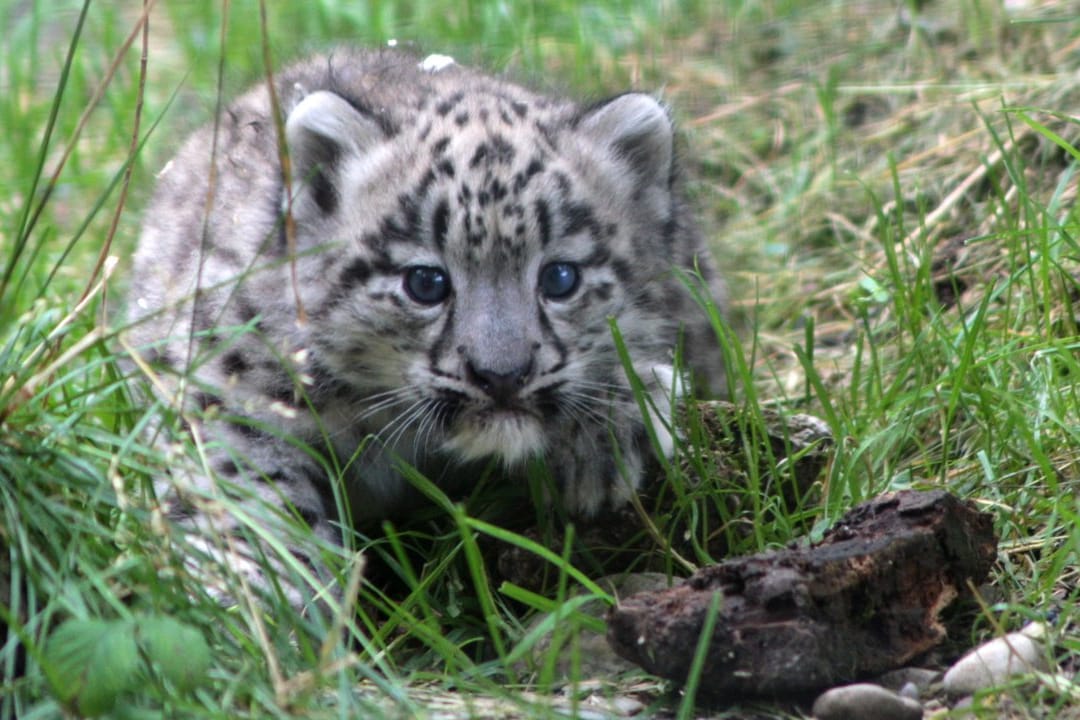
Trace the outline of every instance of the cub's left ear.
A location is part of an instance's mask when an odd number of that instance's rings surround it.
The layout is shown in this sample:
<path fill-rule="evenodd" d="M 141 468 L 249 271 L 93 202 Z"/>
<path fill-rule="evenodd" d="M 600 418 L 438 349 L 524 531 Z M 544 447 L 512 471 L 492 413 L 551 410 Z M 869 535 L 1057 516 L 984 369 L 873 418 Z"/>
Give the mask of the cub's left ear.
<path fill-rule="evenodd" d="M 315 91 L 305 96 L 288 115 L 285 125 L 285 132 L 292 163 L 293 196 L 303 205 L 312 199 L 319 212 L 330 213 L 334 211 L 340 198 L 341 167 L 345 159 L 366 156 L 387 137 L 375 120 L 355 108 L 341 96 L 328 91 Z"/>
<path fill-rule="evenodd" d="M 665 108 L 655 98 L 643 93 L 628 93 L 616 97 L 589 110 L 579 121 L 579 129 L 601 146 L 606 146 L 617 156 L 628 162 L 639 175 L 640 179 L 648 183 L 667 186 L 670 178 L 673 155 L 674 130 L 671 120 Z"/>

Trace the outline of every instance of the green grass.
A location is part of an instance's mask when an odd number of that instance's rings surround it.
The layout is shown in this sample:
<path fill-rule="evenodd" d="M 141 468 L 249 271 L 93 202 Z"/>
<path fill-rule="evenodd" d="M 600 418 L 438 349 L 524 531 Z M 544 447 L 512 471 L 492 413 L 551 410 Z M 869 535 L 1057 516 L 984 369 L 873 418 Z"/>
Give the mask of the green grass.
<path fill-rule="evenodd" d="M 1076 655 L 1077 553 L 1080 542 L 1080 419 L 1077 315 L 1080 221 L 1077 191 L 1080 10 L 1064 2 L 1007 14 L 990 0 L 956 3 L 820 2 L 470 2 L 327 2 L 268 6 L 266 47 L 275 62 L 338 42 L 398 43 L 509 71 L 546 88 L 596 95 L 632 86 L 660 88 L 682 122 L 693 193 L 733 288 L 731 355 L 733 396 L 747 407 L 746 454 L 753 456 L 763 408 L 825 417 L 838 442 L 812 504 L 789 507 L 777 501 L 775 462 L 751 460 L 737 487 L 715 477 L 696 490 L 670 468 L 675 509 L 654 519 L 655 558 L 676 575 L 710 560 L 705 536 L 722 531 L 731 553 L 749 553 L 820 532 L 855 502 L 902 487 L 946 487 L 995 514 L 1000 559 L 973 625 L 952 640 L 959 646 L 1058 609 L 1056 652 Z M 0 618 L 10 629 L 0 648 L 0 717 L 56 718 L 64 699 L 86 700 L 81 678 L 55 670 L 79 642 L 50 646 L 48 638 L 67 620 L 106 622 L 82 628 L 115 639 L 82 665 L 138 679 L 116 687 L 119 717 L 424 717 L 452 696 L 460 717 L 553 717 L 547 694 L 583 703 L 592 685 L 564 687 L 556 668 L 558 645 L 574 648 L 600 624 L 581 603 L 610 596 L 592 583 L 603 569 L 568 544 L 526 538 L 491 523 L 503 499 L 493 476 L 460 508 L 415 477 L 438 502 L 432 520 L 322 553 L 362 610 L 297 616 L 279 597 L 262 614 L 230 577 L 241 605 L 223 611 L 181 563 L 186 541 L 161 523 L 149 498 L 149 480 L 175 461 L 145 443 L 145 426 L 172 411 L 139 404 L 117 360 L 124 276 L 152 179 L 183 133 L 211 117 L 217 102 L 262 76 L 264 38 L 258 2 L 212 2 L 163 3 L 153 10 L 144 73 L 137 8 L 90 5 L 79 35 L 79 4 L 0 2 L 0 427 Z M 210 667 L 191 687 L 155 655 L 149 637 L 164 617 L 206 641 Z M 987 701 L 982 717 L 999 717 L 1006 701 L 1030 716 L 1076 717 L 1073 682 L 1013 688 Z M 510 543 L 548 570 L 549 593 L 494 583 L 483 560 L 496 540 Z M 636 691 L 660 709 L 690 718 L 695 711 L 659 680 L 605 677 L 599 695 Z M 360 549 L 396 579 L 389 586 L 362 581 L 354 554 Z M 281 552 L 282 573 L 302 578 L 305 569 Z M 708 526 L 700 509 L 711 503 L 722 527 Z M 185 667 L 199 669 L 198 643 L 190 643 Z M 741 713 L 785 717 L 783 711 L 757 708 Z M 258 534 L 270 518 L 253 518 L 250 531 Z"/>

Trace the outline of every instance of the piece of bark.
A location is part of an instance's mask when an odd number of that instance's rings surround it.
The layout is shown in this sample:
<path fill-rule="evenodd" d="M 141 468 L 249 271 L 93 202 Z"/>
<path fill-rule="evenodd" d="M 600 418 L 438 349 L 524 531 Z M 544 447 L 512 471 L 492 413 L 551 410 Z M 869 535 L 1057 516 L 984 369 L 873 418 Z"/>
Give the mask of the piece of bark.
<path fill-rule="evenodd" d="M 685 682 L 714 594 L 722 594 L 698 691 L 714 699 L 789 696 L 809 693 L 895 669 L 938 644 L 946 635 L 938 616 L 948 604 L 985 578 L 997 553 L 991 516 L 943 491 L 902 491 L 874 499 L 851 510 L 816 545 L 734 559 L 705 568 L 670 590 L 638 594 L 624 600 L 608 614 L 608 641 L 619 654 L 657 675 Z"/>

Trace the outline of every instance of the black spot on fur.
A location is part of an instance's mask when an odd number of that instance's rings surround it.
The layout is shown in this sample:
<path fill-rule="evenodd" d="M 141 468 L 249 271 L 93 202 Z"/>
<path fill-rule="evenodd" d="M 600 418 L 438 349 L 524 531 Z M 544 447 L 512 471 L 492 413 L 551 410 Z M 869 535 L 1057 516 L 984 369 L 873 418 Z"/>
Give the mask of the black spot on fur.
<path fill-rule="evenodd" d="M 244 262 L 239 253 L 232 247 L 228 245 L 214 244 L 212 250 L 215 260 L 219 266 L 229 266 L 237 268 L 243 267 Z"/>
<path fill-rule="evenodd" d="M 550 243 L 552 236 L 550 210 L 546 201 L 542 199 L 538 199 L 535 204 L 535 210 L 540 242 L 542 247 L 547 247 Z"/>
<path fill-rule="evenodd" d="M 676 217 L 673 215 L 663 223 L 662 238 L 663 244 L 667 247 L 673 248 L 678 244 L 679 240 L 680 226 Z"/>
<path fill-rule="evenodd" d="M 344 289 L 350 289 L 367 283 L 372 274 L 372 267 L 364 258 L 356 258 L 345 267 L 340 276 L 338 281 L 340 286 Z"/>
<path fill-rule="evenodd" d="M 242 323 L 246 324 L 252 322 L 259 314 L 251 300 L 246 294 L 241 294 L 237 296 L 236 307 L 237 314 Z"/>
<path fill-rule="evenodd" d="M 443 357 L 447 345 L 452 339 L 449 331 L 454 325 L 455 304 L 451 303 L 447 306 L 446 317 L 443 327 L 443 331 L 439 333 L 437 338 L 428 351 L 428 367 L 434 374 L 445 376 L 445 374 L 438 370 L 439 361 Z"/>
<path fill-rule="evenodd" d="M 311 363 L 308 372 L 312 379 L 312 390 L 324 396 L 339 395 L 350 391 L 343 381 L 336 377 L 334 373 L 318 362 L 316 357 L 315 362 Z"/>
<path fill-rule="evenodd" d="M 474 169 L 482 163 L 487 162 L 493 164 L 510 164 L 516 155 L 516 151 L 510 142 L 503 136 L 499 134 L 492 134 L 489 141 L 481 143 L 477 148 L 469 162 L 469 168 Z"/>
<path fill-rule="evenodd" d="M 410 197 L 411 204 L 414 208 L 419 205 L 420 201 L 427 196 L 431 186 L 435 181 L 436 177 L 435 170 L 429 168 Z"/>
<path fill-rule="evenodd" d="M 593 340 L 589 339 L 580 339 L 576 346 L 578 352 L 583 353 L 588 353 L 594 348 L 596 344 Z"/>
<path fill-rule="evenodd" d="M 511 105 L 512 109 L 519 118 L 523 119 L 526 117 L 528 110 L 528 106 L 525 102 L 515 101 Z"/>
<path fill-rule="evenodd" d="M 613 290 L 613 284 L 606 282 L 595 286 L 592 290 L 592 295 L 601 301 L 605 302 L 611 299 Z"/>
<path fill-rule="evenodd" d="M 481 143 L 476 149 L 469 162 L 469 168 L 474 169 L 480 165 L 480 163 L 484 161 L 488 154 L 489 150 L 487 143 Z"/>
<path fill-rule="evenodd" d="M 597 223 L 590 207 L 580 203 L 570 203 L 563 208 L 564 234 L 568 236 L 587 230 L 594 236 L 598 235 L 597 228 Z"/>
<path fill-rule="evenodd" d="M 548 146 L 554 147 L 558 147 L 558 138 L 556 133 L 552 126 L 546 123 L 538 121 L 534 123 L 534 127 L 537 133 L 542 137 L 543 137 Z"/>
<path fill-rule="evenodd" d="M 445 248 L 449 226 L 449 205 L 445 199 L 440 201 L 435 210 L 432 221 L 433 235 L 436 246 L 441 250 Z"/>
<path fill-rule="evenodd" d="M 193 313 L 193 321 L 194 329 L 198 332 L 204 332 L 209 330 L 214 327 L 215 323 L 211 313 L 211 309 L 206 299 L 205 291 L 202 288 L 196 291 L 195 300 L 195 307 Z M 214 344 L 213 339 L 210 344 Z"/>
<path fill-rule="evenodd" d="M 611 265 L 617 277 L 621 283 L 626 284 L 631 283 L 633 276 L 633 272 L 629 262 L 624 259 L 615 259 L 611 261 Z"/>
<path fill-rule="evenodd" d="M 515 175 L 513 188 L 515 193 L 519 193 L 528 185 L 532 178 L 544 170 L 544 164 L 542 160 L 538 158 L 533 158 L 524 171 L 520 172 Z"/>
<path fill-rule="evenodd" d="M 560 195 L 560 199 L 567 200 L 573 196 L 572 184 L 567 176 L 561 172 L 554 172 L 553 176 Z"/>
<path fill-rule="evenodd" d="M 226 477 L 235 477 L 240 474 L 240 470 L 236 463 L 231 458 L 223 458 L 215 463 L 215 470 L 217 474 Z"/>
<path fill-rule="evenodd" d="M 596 266 L 605 264 L 611 259 L 611 251 L 610 246 L 602 244 L 596 244 L 588 256 L 581 261 L 582 264 L 588 266 Z"/>
<path fill-rule="evenodd" d="M 450 137 L 442 137 L 432 145 L 432 154 L 433 158 L 437 158 L 443 154 L 444 154 L 450 142 Z"/>
<path fill-rule="evenodd" d="M 464 98 L 464 94 L 462 91 L 458 91 L 436 105 L 435 111 L 439 116 L 444 117 L 450 113 Z"/>
<path fill-rule="evenodd" d="M 436 165 L 436 169 L 442 174 L 450 178 L 455 177 L 455 167 L 451 160 L 443 160 Z"/>
<path fill-rule="evenodd" d="M 283 220 L 278 222 L 277 227 L 277 241 L 275 250 L 278 255 L 284 255 L 288 250 L 289 240 L 285 222 Z"/>
<path fill-rule="evenodd" d="M 455 116 L 454 121 L 460 128 L 467 124 L 470 118 L 468 111 L 461 111 Z"/>
<path fill-rule="evenodd" d="M 515 148 L 502 135 L 494 134 L 491 141 L 493 154 L 493 162 L 504 164 L 508 164 L 512 162 L 516 154 Z"/>
<path fill-rule="evenodd" d="M 287 377 L 283 377 L 276 383 L 266 389 L 266 394 L 272 399 L 283 403 L 290 404 L 294 402 L 296 393 L 294 385 L 289 381 Z"/>
<path fill-rule="evenodd" d="M 237 418 L 229 427 L 242 437 L 250 441 L 273 441 L 272 436 L 268 433 L 245 420 L 244 418 Z"/>
<path fill-rule="evenodd" d="M 384 242 L 410 243 L 415 244 L 420 240 L 419 228 L 420 224 L 420 210 L 418 201 L 412 194 L 403 193 L 398 196 L 400 217 L 390 216 L 383 218 L 379 228 L 379 234 Z"/>
<path fill-rule="evenodd" d="M 476 248 L 482 245 L 484 241 L 486 233 L 486 227 L 482 216 L 477 215 L 467 214 L 465 218 L 466 241 L 470 247 Z"/>
<path fill-rule="evenodd" d="M 250 370 L 251 366 L 239 351 L 234 350 L 225 354 L 222 358 L 222 367 L 226 374 L 238 376 L 244 374 Z"/>
<path fill-rule="evenodd" d="M 567 363 L 568 351 L 567 347 L 561 340 L 553 328 L 542 306 L 539 309 L 538 318 L 542 334 L 547 344 L 556 350 L 558 357 L 558 361 L 545 370 L 545 374 L 556 373 L 565 367 Z"/>

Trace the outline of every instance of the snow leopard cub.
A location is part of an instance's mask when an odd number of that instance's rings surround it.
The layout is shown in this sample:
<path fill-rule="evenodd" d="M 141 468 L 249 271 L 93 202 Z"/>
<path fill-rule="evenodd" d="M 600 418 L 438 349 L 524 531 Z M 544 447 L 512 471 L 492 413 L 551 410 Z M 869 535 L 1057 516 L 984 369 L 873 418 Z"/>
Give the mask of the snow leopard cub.
<path fill-rule="evenodd" d="M 283 171 L 270 94 L 263 84 L 229 105 L 216 126 L 195 132 L 161 173 L 136 252 L 130 301 L 133 342 L 197 420 L 213 472 L 300 516 L 325 538 L 340 537 L 331 478 L 342 471 L 353 524 L 376 521 L 407 512 L 417 497 L 398 469 L 403 459 L 437 482 L 461 483 L 473 460 L 500 458 L 510 473 L 533 455 L 545 458 L 570 513 L 585 517 L 628 499 L 652 444 L 613 343 L 609 317 L 616 320 L 637 372 L 662 410 L 683 384 L 673 376 L 673 350 L 681 338 L 686 365 L 716 388 L 723 374 L 710 326 L 674 269 L 698 269 L 719 304 L 724 290 L 681 193 L 670 117 L 649 94 L 629 93 L 585 107 L 448 63 L 390 51 L 341 50 L 294 65 L 276 76 L 289 168 Z M 174 518 L 192 526 L 202 522 L 183 491 L 211 485 L 197 472 L 185 482 L 164 481 L 159 494 Z"/>

